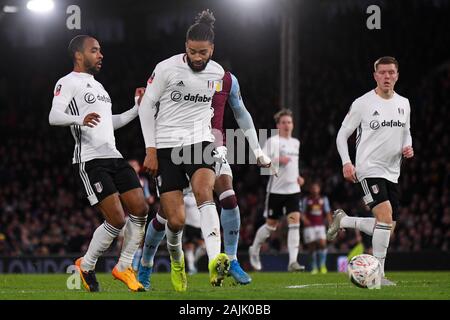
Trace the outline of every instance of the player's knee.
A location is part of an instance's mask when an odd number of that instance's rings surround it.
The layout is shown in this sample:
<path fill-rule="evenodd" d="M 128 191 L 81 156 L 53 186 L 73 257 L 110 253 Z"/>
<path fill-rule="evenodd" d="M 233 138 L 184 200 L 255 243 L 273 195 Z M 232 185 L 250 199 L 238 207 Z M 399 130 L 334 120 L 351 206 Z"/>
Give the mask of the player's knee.
<path fill-rule="evenodd" d="M 238 206 L 237 202 L 237 198 L 236 198 L 234 190 L 230 189 L 232 190 L 227 190 L 222 193 L 219 197 L 220 204 L 222 208 L 227 209 L 233 209 Z"/>
<path fill-rule="evenodd" d="M 388 215 L 382 215 L 381 217 L 381 215 L 377 217 L 376 221 L 382 223 L 389 224 L 389 225 L 393 224 L 393 221 L 392 216 Z"/>
<path fill-rule="evenodd" d="M 176 232 L 182 230 L 184 226 L 185 222 L 184 218 L 179 216 L 173 216 L 175 217 L 170 217 L 168 220 L 168 225 L 171 231 Z"/>
<path fill-rule="evenodd" d="M 374 207 L 374 213 L 377 221 L 382 223 L 391 224 L 393 223 L 392 212 L 392 208 L 389 202 L 384 202 Z"/>
<path fill-rule="evenodd" d="M 165 228 L 166 221 L 162 222 L 161 220 L 156 217 L 154 218 L 153 218 L 151 222 L 153 227 L 156 231 L 163 231 Z"/>
<path fill-rule="evenodd" d="M 125 221 L 124 217 L 116 217 L 112 219 L 108 219 L 107 222 L 114 227 L 118 229 L 122 229 L 125 225 L 126 221 Z"/>
<path fill-rule="evenodd" d="M 196 197 L 197 204 L 202 203 L 206 201 L 209 201 L 213 199 L 213 188 L 210 186 L 205 185 L 205 186 L 198 186 L 194 192 L 195 199 Z"/>
<path fill-rule="evenodd" d="M 288 223 L 291 224 L 299 224 L 300 222 L 300 214 L 299 212 L 295 212 L 288 215 Z"/>
<path fill-rule="evenodd" d="M 147 215 L 149 210 L 149 207 L 147 203 L 146 202 L 142 202 L 136 209 L 136 212 L 134 212 L 134 215 L 141 217 L 143 217 Z"/>

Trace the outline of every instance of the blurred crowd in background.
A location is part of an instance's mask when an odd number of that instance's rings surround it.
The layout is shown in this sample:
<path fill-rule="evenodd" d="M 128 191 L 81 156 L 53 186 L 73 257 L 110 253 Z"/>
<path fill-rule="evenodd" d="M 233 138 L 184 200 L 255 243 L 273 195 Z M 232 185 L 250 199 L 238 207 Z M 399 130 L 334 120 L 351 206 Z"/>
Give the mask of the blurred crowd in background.
<path fill-rule="evenodd" d="M 340 159 L 335 146 L 335 137 L 352 101 L 374 87 L 372 63 L 382 55 L 394 55 L 400 63 L 400 75 L 396 91 L 410 100 L 412 111 L 411 123 L 415 158 L 403 162 L 400 180 L 401 207 L 395 218 L 397 223 L 390 247 L 392 251 L 450 250 L 450 160 L 448 155 L 450 134 L 446 127 L 450 120 L 450 69 L 449 26 L 450 6 L 417 1 L 410 7 L 392 4 L 384 12 L 381 30 L 371 31 L 365 28 L 353 28 L 356 23 L 364 24 L 366 15 L 361 15 L 361 8 L 349 6 L 346 10 L 323 11 L 318 4 L 304 11 L 300 24 L 300 81 L 298 106 L 281 106 L 279 102 L 279 27 L 275 22 L 248 27 L 239 35 L 239 44 L 235 35 L 219 23 L 220 13 L 216 13 L 217 18 L 215 59 L 239 78 L 243 98 L 257 128 L 274 128 L 273 115 L 280 107 L 299 108 L 299 116 L 295 123 L 299 130 L 301 167 L 300 171 L 306 182 L 302 191 L 306 196 L 310 183 L 317 181 L 322 185 L 322 193 L 330 199 L 332 209 L 342 208 L 350 215 L 371 216 L 360 202 L 355 186 L 343 180 Z M 103 220 L 99 212 L 88 204 L 76 182 L 71 163 L 74 143 L 68 128 L 50 127 L 48 121 L 54 86 L 59 78 L 72 70 L 65 50 L 69 37 L 56 46 L 33 48 L 15 48 L 1 53 L 3 62 L 16 61 L 20 64 L 0 64 L 0 213 L 0 256 L 77 254 L 85 251 L 95 229 Z M 113 100 L 113 113 L 122 112 L 132 107 L 135 87 L 144 85 L 156 62 L 183 51 L 187 24 L 175 23 L 170 32 L 161 30 L 149 41 L 124 40 L 121 44 L 100 41 L 104 57 L 103 70 L 96 78 L 103 84 Z M 267 177 L 259 175 L 259 169 L 253 165 L 233 165 L 234 185 L 239 202 L 241 217 L 240 251 L 244 252 L 252 242 L 255 232 L 264 221 L 263 214 Z M 116 132 L 117 145 L 125 159 L 144 160 L 144 145 L 138 119 Z M 286 227 L 282 224 L 262 248 L 262 252 L 286 252 Z M 357 240 L 353 232 L 344 232 L 328 246 L 329 252 L 349 251 Z M 140 172 L 149 182 L 150 217 L 154 215 L 158 207 L 151 178 Z M 237 128 L 231 110 L 226 110 L 225 128 Z M 119 243 L 114 244 L 109 253 L 117 254 Z M 354 150 L 354 136 L 349 140 L 350 150 Z"/>

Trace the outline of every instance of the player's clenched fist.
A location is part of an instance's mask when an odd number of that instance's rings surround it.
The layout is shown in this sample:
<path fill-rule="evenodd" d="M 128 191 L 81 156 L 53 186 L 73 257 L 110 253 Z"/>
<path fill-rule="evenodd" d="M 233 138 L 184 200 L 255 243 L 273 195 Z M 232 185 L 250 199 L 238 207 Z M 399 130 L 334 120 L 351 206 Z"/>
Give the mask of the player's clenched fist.
<path fill-rule="evenodd" d="M 413 146 L 408 146 L 403 148 L 402 153 L 405 158 L 412 158 L 414 155 L 414 151 L 412 147 Z"/>
<path fill-rule="evenodd" d="M 147 148 L 146 156 L 143 163 L 143 167 L 144 171 L 149 173 L 154 177 L 156 177 L 158 172 L 158 167 L 157 152 L 156 148 Z"/>
<path fill-rule="evenodd" d="M 90 113 L 86 115 L 83 121 L 83 125 L 86 126 L 91 127 L 91 128 L 97 125 L 100 121 L 100 115 L 94 112 L 95 113 Z"/>
<path fill-rule="evenodd" d="M 353 182 L 357 182 L 355 168 L 352 163 L 348 162 L 349 163 L 344 164 L 343 169 L 343 175 L 346 180 L 355 183 Z"/>

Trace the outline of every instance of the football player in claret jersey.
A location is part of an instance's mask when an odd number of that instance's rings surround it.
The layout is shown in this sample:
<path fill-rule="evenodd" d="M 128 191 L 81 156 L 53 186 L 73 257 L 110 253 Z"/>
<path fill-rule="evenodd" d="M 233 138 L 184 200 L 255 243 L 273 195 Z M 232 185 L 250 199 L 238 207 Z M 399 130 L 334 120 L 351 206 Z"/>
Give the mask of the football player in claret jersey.
<path fill-rule="evenodd" d="M 330 224 L 332 219 L 331 214 L 330 204 L 327 196 L 322 196 L 320 192 L 321 192 L 320 184 L 316 182 L 310 186 L 310 194 L 303 198 L 301 207 L 302 211 L 301 219 L 304 227 L 303 232 L 304 242 L 310 252 L 312 259 L 312 268 L 311 273 L 316 275 L 319 271 L 324 274 L 327 273 L 326 261 L 327 255 L 326 224 Z M 317 256 L 319 259 L 319 263 L 317 263 Z"/>
<path fill-rule="evenodd" d="M 171 259 L 171 279 L 176 291 L 186 291 L 187 283 L 182 246 L 182 231 L 184 226 L 185 216 L 182 190 L 191 184 L 201 216 L 200 221 L 209 261 L 210 283 L 214 286 L 221 286 L 230 266 L 228 255 L 220 252 L 221 248 L 220 222 L 213 196 L 213 191 L 215 180 L 213 145 L 214 138 L 211 132 L 211 101 L 216 89 L 222 81 L 224 70 L 220 65 L 211 59 L 214 48 L 214 32 L 213 27 L 215 19 L 211 12 L 206 10 L 199 14 L 194 24 L 188 29 L 185 43 L 186 53 L 179 54 L 158 63 L 149 79 L 139 110 L 140 121 L 146 147 L 146 156 L 144 162 L 144 168 L 157 178 L 157 185 L 161 201 L 162 209 L 167 218 L 166 229 L 167 244 Z"/>
<path fill-rule="evenodd" d="M 103 57 L 99 43 L 94 37 L 83 35 L 74 37 L 69 45 L 69 50 L 74 66 L 73 71 L 59 80 L 56 85 L 49 120 L 50 125 L 70 126 L 75 143 L 73 163 L 77 177 L 90 204 L 100 210 L 106 220 L 95 231 L 86 254 L 76 261 L 84 287 L 89 291 L 99 291 L 99 285 L 95 273 L 95 266 L 98 259 L 110 246 L 123 227 L 125 236 L 118 264 L 113 269 L 113 277 L 125 283 L 131 291 L 144 291 L 143 286 L 138 281 L 131 267 L 133 256 L 143 238 L 148 209 L 140 183 L 134 171 L 116 148 L 114 130 L 125 125 L 138 116 L 138 105 L 121 114 L 112 115 L 111 99 L 105 89 L 93 76 L 101 70 Z M 129 212 L 129 222 L 125 224 L 124 205 Z"/>
<path fill-rule="evenodd" d="M 238 80 L 231 72 L 225 72 L 221 90 L 214 95 L 212 104 L 214 115 L 211 121 L 214 135 L 218 159 L 216 163 L 216 181 L 214 190 L 219 200 L 221 207 L 221 223 L 223 230 L 224 244 L 225 252 L 231 260 L 230 273 L 238 284 L 247 284 L 251 282 L 251 278 L 241 267 L 237 259 L 237 253 L 240 229 L 240 212 L 236 195 L 233 186 L 233 176 L 231 167 L 226 158 L 227 152 L 223 122 L 227 102 L 233 112 L 234 117 L 240 129 L 244 131 L 252 151 L 257 161 L 258 166 L 267 167 L 271 167 L 271 161 L 262 150 L 259 144 L 252 118 L 245 106 L 241 94 Z"/>
<path fill-rule="evenodd" d="M 338 150 L 342 161 L 344 179 L 356 184 L 366 205 L 370 207 L 375 218 L 361 218 L 347 216 L 343 210 L 336 210 L 333 216 L 333 221 L 327 233 L 327 238 L 331 240 L 335 239 L 340 228 L 356 228 L 372 236 L 373 255 L 378 259 L 382 267 L 383 273 L 381 285 L 396 285 L 384 277 L 384 266 L 391 233 L 399 204 L 398 191 L 398 180 L 402 158 L 412 158 L 414 154 L 410 129 L 410 101 L 393 90 L 399 76 L 397 59 L 387 56 L 378 59 L 374 64 L 374 78 L 378 86 L 355 100 L 346 116 L 338 133 L 336 141 Z M 349 155 L 347 140 L 357 128 L 356 149 L 356 166 L 353 165 Z"/>
<path fill-rule="evenodd" d="M 288 272 L 304 271 L 304 267 L 297 262 L 300 242 L 300 186 L 304 183 L 304 179 L 299 175 L 299 163 L 300 141 L 292 136 L 292 132 L 294 127 L 292 111 L 288 109 L 281 109 L 274 117 L 279 134 L 269 138 L 263 148 L 263 152 L 271 158 L 274 166 L 280 166 L 277 175 L 270 176 L 267 187 L 266 206 L 264 214 L 267 222 L 257 230 L 253 243 L 249 248 L 250 263 L 254 269 L 258 271 L 262 269 L 262 265 L 260 259 L 260 250 L 261 246 L 276 228 L 278 224 L 278 220 L 285 215 L 287 216 L 288 226 L 288 230 L 287 243 L 289 255 Z"/>

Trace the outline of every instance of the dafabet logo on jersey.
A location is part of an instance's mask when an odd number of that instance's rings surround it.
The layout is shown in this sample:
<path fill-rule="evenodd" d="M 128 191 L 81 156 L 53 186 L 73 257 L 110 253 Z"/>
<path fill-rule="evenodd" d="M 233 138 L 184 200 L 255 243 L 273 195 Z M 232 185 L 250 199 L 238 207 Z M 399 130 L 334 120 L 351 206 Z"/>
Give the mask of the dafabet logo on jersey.
<path fill-rule="evenodd" d="M 183 94 L 179 91 L 173 91 L 171 94 L 171 100 L 175 102 L 178 102 L 182 100 L 186 101 L 190 101 L 195 103 L 200 102 L 210 102 L 212 99 L 212 97 L 207 97 L 209 96 L 197 94 L 195 95 L 188 93 L 187 94 L 183 96 Z"/>
<path fill-rule="evenodd" d="M 395 121 L 396 120 L 392 120 L 388 121 L 384 120 L 380 123 L 378 120 L 372 120 L 369 124 L 370 128 L 374 130 L 376 130 L 380 128 L 381 127 L 392 127 L 390 128 L 397 127 L 401 127 L 399 128 L 405 127 L 406 123 L 404 123 L 399 120 Z"/>

